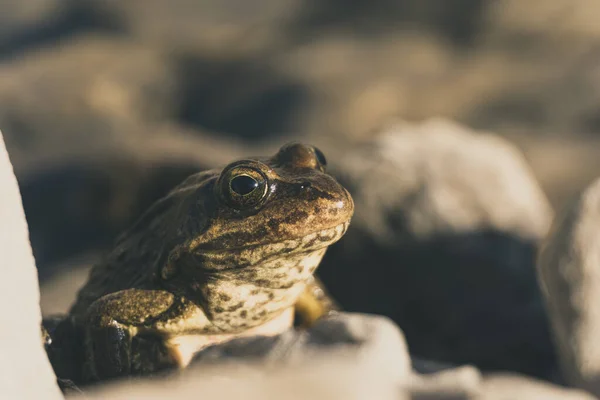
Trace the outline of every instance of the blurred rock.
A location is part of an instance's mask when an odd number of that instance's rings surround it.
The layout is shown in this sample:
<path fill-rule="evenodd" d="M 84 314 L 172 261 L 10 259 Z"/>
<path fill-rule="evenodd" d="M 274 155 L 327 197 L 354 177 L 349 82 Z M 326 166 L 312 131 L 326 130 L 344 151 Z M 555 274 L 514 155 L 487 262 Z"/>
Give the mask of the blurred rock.
<path fill-rule="evenodd" d="M 31 0 L 27 1 L 15 0 L 3 0 L 0 6 L 0 58 L 8 53 L 19 50 L 20 51 L 25 44 L 35 36 L 34 31 L 39 31 L 41 26 L 48 26 L 60 18 L 66 1 L 62 0 Z"/>
<path fill-rule="evenodd" d="M 345 239 L 329 250 L 319 270 L 321 278 L 332 294 L 346 310 L 386 315 L 399 324 L 406 336 L 411 353 L 418 357 L 455 364 L 472 363 L 486 370 L 511 370 L 554 379 L 554 354 L 545 312 L 535 275 L 534 261 L 538 242 L 545 235 L 552 217 L 552 210 L 520 153 L 509 143 L 499 137 L 472 132 L 458 125 L 442 120 L 431 120 L 419 125 L 397 123 L 386 129 L 372 142 L 330 158 L 334 172 L 351 191 L 356 205 L 355 216 Z"/>
<path fill-rule="evenodd" d="M 193 363 L 204 364 L 213 362 L 249 362 L 260 361 L 282 365 L 304 363 L 319 357 L 324 353 L 339 354 L 346 358 L 347 362 L 359 364 L 366 369 L 380 370 L 379 374 L 387 374 L 390 381 L 401 381 L 411 374 L 410 359 L 402 333 L 395 324 L 383 317 L 355 314 L 341 313 L 319 321 L 307 331 L 291 330 L 281 335 L 273 337 L 260 337 L 235 339 L 222 345 L 214 346 L 198 353 L 194 359 Z"/>
<path fill-rule="evenodd" d="M 542 399 L 589 400 L 592 396 L 518 376 L 504 375 L 483 376 L 475 367 L 466 366 L 428 375 L 413 374 L 407 368 L 406 350 L 400 331 L 384 318 L 362 315 L 341 313 L 333 318 L 325 320 L 306 332 L 288 332 L 277 338 L 253 338 L 239 339 L 204 350 L 191 366 L 179 373 L 166 377 L 143 381 L 129 381 L 92 388 L 87 394 L 89 398 L 129 399 L 134 398 L 154 399 L 165 398 L 191 399 L 199 396 L 223 399 L 307 399 L 343 399 L 452 400 L 514 400 Z"/>
<path fill-rule="evenodd" d="M 3 278 L 0 284 L 0 292 L 2 296 L 0 307 L 6 322 L 0 329 L 0 350 L 5 361 L 0 366 L 0 398 L 39 398 L 58 399 L 62 398 L 49 362 L 43 347 L 41 337 L 41 317 L 39 303 L 39 292 L 34 260 L 28 238 L 27 226 L 15 176 L 0 132 L 0 192 L 2 200 L 0 204 L 0 245 L 1 263 L 3 267 Z"/>
<path fill-rule="evenodd" d="M 182 376 L 177 378 L 127 382 L 99 388 L 89 392 L 85 398 L 94 399 L 154 399 L 175 398 L 180 399 L 215 398 L 227 400 L 242 399 L 283 399 L 287 400 L 316 399 L 362 400 L 372 398 L 384 400 L 407 399 L 400 394 L 399 388 L 395 382 L 386 379 L 387 375 L 379 375 L 376 370 L 361 367 L 348 362 L 342 357 L 329 357 L 323 356 L 301 365 L 285 367 L 265 367 L 259 364 L 252 364 L 189 368 Z"/>
<path fill-rule="evenodd" d="M 486 0 L 423 0 L 419 1 L 405 0 L 378 0 L 374 1 L 362 0 L 345 1 L 341 0 L 332 0 L 324 2 L 316 0 L 307 0 L 298 21 L 296 29 L 312 30 L 321 33 L 336 29 L 348 34 L 369 37 L 377 37 L 386 36 L 393 32 L 415 30 L 430 31 L 445 38 L 455 45 L 470 45 L 480 32 L 484 12 L 490 1 Z"/>
<path fill-rule="evenodd" d="M 213 166 L 226 158 L 235 147 L 217 139 L 208 138 L 200 132 L 172 126 L 167 117 L 177 113 L 179 86 L 172 63 L 162 53 L 127 41 L 88 36 L 65 44 L 58 49 L 38 51 L 0 66 L 0 124 L 11 134 L 6 137 L 7 146 L 15 160 L 15 170 L 21 186 L 35 254 L 41 267 L 92 248 L 102 248 L 111 243 L 114 237 L 154 201 L 193 172 Z"/>
<path fill-rule="evenodd" d="M 600 262 L 600 180 L 596 180 L 572 203 L 556 221 L 551 233 L 546 240 L 538 261 L 538 272 L 548 308 L 563 370 L 568 380 L 572 384 L 590 391 L 600 397 L 600 345 L 596 344 L 600 333 Z"/>
<path fill-rule="evenodd" d="M 15 167 L 20 170 L 23 165 L 36 157 L 59 153 L 64 156 L 76 152 L 88 154 L 102 150 L 117 150 L 130 140 L 126 136 L 141 133 L 151 136 L 154 132 L 145 130 L 151 121 L 159 121 L 175 103 L 176 86 L 166 59 L 157 51 L 141 47 L 126 41 L 109 40 L 99 37 L 85 37 L 54 48 L 38 51 L 0 66 L 0 122 L 5 130 L 11 132 L 7 139 L 7 146 L 16 159 Z M 140 119 L 146 123 L 140 127 Z"/>
<path fill-rule="evenodd" d="M 264 399 L 268 398 L 285 399 L 366 399 L 373 398 L 385 400 L 536 400 L 593 400 L 593 396 L 578 391 L 570 390 L 521 377 L 493 377 L 481 379 L 478 372 L 472 368 L 463 368 L 424 377 L 414 376 L 408 383 L 398 384 L 385 379 L 375 371 L 350 363 L 338 355 L 330 358 L 319 357 L 301 365 L 278 368 L 266 368 L 262 365 L 227 366 L 194 368 L 178 379 L 146 381 L 113 385 L 98 389 L 90 393 L 87 398 L 96 399 L 110 398 L 115 400 L 136 398 L 151 399 L 175 398 L 182 399 L 196 399 L 199 395 L 227 400 L 240 399 Z"/>
<path fill-rule="evenodd" d="M 281 31 L 302 4 L 302 0 L 227 0 L 223 1 L 207 0 L 202 1 L 176 0 L 166 3 L 160 0 L 135 0 L 124 2 L 113 0 L 84 0 L 85 7 L 92 10 L 99 15 L 104 15 L 107 19 L 119 21 L 125 30 L 143 41 L 169 47 L 185 47 L 204 52 L 218 50 L 222 53 L 246 49 L 253 51 L 262 50 L 286 41 Z"/>
<path fill-rule="evenodd" d="M 482 398 L 486 400 L 512 400 L 517 399 L 530 400 L 592 400 L 597 398 L 588 393 L 578 390 L 564 388 L 539 381 L 512 374 L 492 374 L 484 377 L 482 383 L 482 392 L 486 394 Z"/>
<path fill-rule="evenodd" d="M 500 3 L 492 3 L 488 10 L 489 15 L 490 31 L 497 31 L 501 30 L 506 34 L 518 35 L 522 38 L 527 38 L 532 36 L 552 40 L 565 40 L 565 36 L 571 39 L 579 37 L 591 39 L 600 38 L 600 29 L 593 16 L 600 11 L 600 7 L 598 3 L 585 0 L 534 0 L 524 3 L 517 0 L 510 0 Z"/>
<path fill-rule="evenodd" d="M 471 366 L 466 366 L 455 368 L 434 374 L 422 376 L 414 375 L 405 385 L 405 392 L 411 393 L 409 399 L 451 399 L 455 400 L 480 398 L 481 394 L 481 373 L 475 368 Z"/>
<path fill-rule="evenodd" d="M 420 374 L 430 374 L 440 372 L 451 369 L 455 368 L 457 366 L 450 364 L 432 360 L 423 359 L 419 357 L 412 356 L 411 359 L 412 367 L 414 371 Z"/>

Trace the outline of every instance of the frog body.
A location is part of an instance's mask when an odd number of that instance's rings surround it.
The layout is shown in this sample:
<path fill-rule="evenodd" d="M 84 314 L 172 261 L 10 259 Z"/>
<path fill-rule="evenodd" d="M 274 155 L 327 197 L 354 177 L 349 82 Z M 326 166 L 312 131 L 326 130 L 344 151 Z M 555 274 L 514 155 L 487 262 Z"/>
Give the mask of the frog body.
<path fill-rule="evenodd" d="M 353 213 L 353 204 L 350 194 L 332 177 L 325 172 L 325 158 L 317 148 L 292 142 L 281 148 L 275 156 L 268 158 L 255 157 L 237 161 L 220 170 L 204 171 L 191 176 L 154 205 L 128 230 L 118 239 L 114 248 L 101 263 L 94 266 L 86 283 L 81 289 L 66 321 L 74 331 L 80 332 L 82 373 L 76 380 L 86 382 L 157 371 L 167 366 L 185 367 L 195 353 L 206 346 L 244 335 L 270 335 L 280 333 L 292 326 L 295 306 L 303 302 L 306 320 L 310 322 L 328 309 L 313 306 L 315 295 L 320 289 L 313 275 L 328 246 L 340 239 L 346 231 Z"/>

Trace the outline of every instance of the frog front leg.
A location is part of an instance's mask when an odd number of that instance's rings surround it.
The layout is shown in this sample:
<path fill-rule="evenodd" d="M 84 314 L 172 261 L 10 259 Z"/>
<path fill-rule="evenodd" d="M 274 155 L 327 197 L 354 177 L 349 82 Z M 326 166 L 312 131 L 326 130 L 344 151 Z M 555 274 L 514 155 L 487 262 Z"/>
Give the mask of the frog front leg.
<path fill-rule="evenodd" d="M 86 314 L 84 326 L 85 332 L 85 353 L 84 374 L 85 380 L 91 381 L 115 378 L 130 375 L 132 371 L 132 363 L 133 359 L 132 348 L 133 341 L 139 333 L 144 331 L 151 323 L 173 309 L 176 299 L 174 295 L 165 291 L 153 290 L 128 289 L 104 296 L 92 303 Z"/>

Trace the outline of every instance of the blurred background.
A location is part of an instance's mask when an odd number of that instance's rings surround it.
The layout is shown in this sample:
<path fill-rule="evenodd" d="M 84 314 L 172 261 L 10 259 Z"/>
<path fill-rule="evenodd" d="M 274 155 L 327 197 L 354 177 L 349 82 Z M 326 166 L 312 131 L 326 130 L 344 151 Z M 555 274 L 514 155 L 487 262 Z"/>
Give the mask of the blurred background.
<path fill-rule="evenodd" d="M 88 265 L 146 207 L 193 171 L 228 162 L 240 155 L 266 154 L 292 139 L 318 144 L 327 154 L 368 141 L 376 128 L 395 117 L 415 122 L 440 115 L 477 130 L 490 131 L 508 138 L 522 150 L 555 210 L 561 208 L 570 197 L 598 174 L 600 159 L 600 3 L 590 0 L 65 0 L 0 0 L 0 126 L 20 184 L 43 289 L 43 306 L 46 312 L 61 311 L 71 300 L 55 280 L 60 272 L 67 271 L 67 284 L 81 281 L 87 270 L 71 267 Z"/>

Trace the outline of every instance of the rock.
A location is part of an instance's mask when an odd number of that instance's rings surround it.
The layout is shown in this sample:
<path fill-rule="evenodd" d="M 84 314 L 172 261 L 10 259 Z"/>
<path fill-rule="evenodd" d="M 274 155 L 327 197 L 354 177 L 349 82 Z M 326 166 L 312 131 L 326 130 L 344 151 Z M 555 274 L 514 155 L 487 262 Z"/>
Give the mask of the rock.
<path fill-rule="evenodd" d="M 260 361 L 279 365 L 304 363 L 324 353 L 341 355 L 350 363 L 360 364 L 365 369 L 378 370 L 382 373 L 389 374 L 391 380 L 401 381 L 411 374 L 410 359 L 402 333 L 397 326 L 385 317 L 343 313 L 320 320 L 306 332 L 293 330 L 274 337 L 256 337 L 236 339 L 219 346 L 214 346 L 198 353 L 194 359 L 195 363 L 203 364 L 219 361 L 245 362 Z"/>
<path fill-rule="evenodd" d="M 66 2 L 63 0 L 32 0 L 25 2 L 18 0 L 4 0 L 0 6 L 0 58 L 10 55 L 26 46 L 36 37 L 50 27 L 59 19 L 62 14 L 62 9 Z"/>
<path fill-rule="evenodd" d="M 20 174 L 20 183 L 25 211 L 30 222 L 30 237 L 40 272 L 40 279 L 44 281 L 52 276 L 60 268 L 56 266 L 77 255 L 111 246 L 116 237 L 155 201 L 186 177 L 202 168 L 194 163 L 181 161 L 177 163 L 159 162 L 143 162 L 135 159 L 133 155 L 126 157 L 127 151 L 122 149 L 122 155 L 106 154 L 106 161 L 71 160 L 46 166 L 45 170 Z"/>
<path fill-rule="evenodd" d="M 201 3 L 184 0 L 175 0 L 168 4 L 158 0 L 134 0 L 126 3 L 113 0 L 84 0 L 85 7 L 92 10 L 110 20 L 119 20 L 123 29 L 146 42 L 168 47 L 190 47 L 202 51 L 216 50 L 234 52 L 240 49 L 262 49 L 281 43 L 284 24 L 303 2 L 296 0 L 251 0 L 247 1 L 233 0 L 218 1 L 206 0 Z"/>
<path fill-rule="evenodd" d="M 393 125 L 372 142 L 336 155 L 334 149 L 323 149 L 330 158 L 333 171 L 351 191 L 356 205 L 355 217 L 345 238 L 329 250 L 319 270 L 320 277 L 333 295 L 346 310 L 386 315 L 398 323 L 404 332 L 412 354 L 418 357 L 454 364 L 472 363 L 486 370 L 509 370 L 553 378 L 554 354 L 546 317 L 535 275 L 534 261 L 538 242 L 545 235 L 552 217 L 552 210 L 521 155 L 511 144 L 496 136 L 480 134 L 443 120 L 431 120 L 418 125 L 400 123 Z"/>
<path fill-rule="evenodd" d="M 401 332 L 385 318 L 357 314 L 341 313 L 336 316 L 319 322 L 314 328 L 301 332 L 290 331 L 276 338 L 246 338 L 216 345 L 202 352 L 188 368 L 178 373 L 141 381 L 134 380 L 91 388 L 86 398 L 97 399 L 105 398 L 118 399 L 140 398 L 149 399 L 171 398 L 186 399 L 201 397 L 225 399 L 262 399 L 266 398 L 287 399 L 365 399 L 370 398 L 404 400 L 530 400 L 546 399 L 585 400 L 592 398 L 581 392 L 569 390 L 515 375 L 498 375 L 484 376 L 473 366 L 465 366 L 427 375 L 413 374 L 407 368 L 407 355 Z"/>
<path fill-rule="evenodd" d="M 440 372 L 451 369 L 455 368 L 457 366 L 447 363 L 439 362 L 439 361 L 423 359 L 416 356 L 411 356 L 412 369 L 419 374 L 430 374 Z"/>
<path fill-rule="evenodd" d="M 177 378 L 149 380 L 102 387 L 88 393 L 85 398 L 93 399 L 103 399 L 108 398 L 116 400 L 136 398 L 151 400 L 155 399 L 174 398 L 184 400 L 201 398 L 213 398 L 232 400 L 241 398 L 250 400 L 271 399 L 299 400 L 304 399 L 320 399 L 359 400 L 373 398 L 384 400 L 406 400 L 410 398 L 402 396 L 396 383 L 387 379 L 387 374 L 379 375 L 378 371 L 354 365 L 338 355 L 333 357 L 324 356 L 315 358 L 311 362 L 279 368 L 253 363 L 241 365 L 228 364 L 219 366 L 191 368 Z M 84 398 L 76 396 L 72 398 Z"/>
<path fill-rule="evenodd" d="M 481 384 L 482 379 L 480 371 L 471 366 L 463 366 L 424 376 L 414 375 L 412 379 L 405 385 L 405 390 L 411 394 L 411 399 L 450 399 L 454 400 L 479 398 L 481 394 Z"/>
<path fill-rule="evenodd" d="M 516 399 L 529 400 L 592 400 L 596 398 L 588 393 L 578 390 L 570 389 L 550 384 L 540 381 L 513 374 L 491 374 L 483 377 L 481 391 L 485 394 L 481 397 L 486 400 L 512 400 Z"/>
<path fill-rule="evenodd" d="M 4 361 L 0 365 L 0 395 L 4 398 L 37 398 L 58 399 L 62 398 L 53 372 L 43 347 L 41 337 L 41 316 L 39 302 L 39 291 L 34 260 L 28 238 L 27 226 L 16 179 L 0 132 L 0 191 L 2 200 L 0 204 L 0 244 L 1 264 L 4 271 L 4 278 L 0 280 L 0 308 L 6 322 L 0 329 L 0 352 Z"/>
<path fill-rule="evenodd" d="M 387 380 L 375 370 L 363 368 L 359 365 L 349 363 L 342 357 L 336 356 L 318 357 L 299 365 L 274 368 L 258 364 L 232 365 L 192 368 L 177 379 L 160 379 L 106 386 L 89 393 L 86 398 L 95 399 L 111 398 L 116 400 L 133 398 L 158 399 L 175 397 L 184 400 L 197 398 L 199 393 L 207 397 L 217 397 L 225 400 L 242 398 L 251 400 L 268 398 L 287 399 L 366 399 L 371 398 L 405 400 L 592 400 L 592 396 L 582 392 L 563 388 L 522 377 L 512 376 L 500 376 L 482 377 L 478 371 L 469 366 L 425 377 L 413 376 L 411 381 L 402 385 Z"/>
<path fill-rule="evenodd" d="M 116 152 L 130 143 L 132 134 L 151 136 L 157 132 L 150 128 L 152 122 L 158 122 L 171 113 L 176 101 L 177 85 L 167 60 L 160 52 L 123 40 L 113 40 L 95 36 L 85 36 L 66 43 L 58 48 L 44 49 L 0 65 L 0 119 L 7 134 L 6 141 L 7 147 L 16 158 L 15 167 L 17 171 L 38 158 L 63 157 L 76 153 L 80 156 L 92 157 L 103 150 Z"/>
<path fill-rule="evenodd" d="M 588 390 L 600 397 L 600 344 L 600 306 L 600 203 L 600 178 L 582 192 L 574 202 L 557 218 L 540 254 L 538 262 L 538 274 L 551 319 L 555 340 L 559 349 L 561 365 L 564 373 L 571 384 Z"/>

